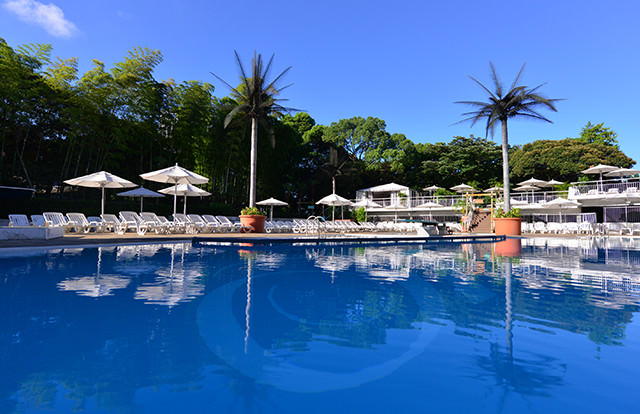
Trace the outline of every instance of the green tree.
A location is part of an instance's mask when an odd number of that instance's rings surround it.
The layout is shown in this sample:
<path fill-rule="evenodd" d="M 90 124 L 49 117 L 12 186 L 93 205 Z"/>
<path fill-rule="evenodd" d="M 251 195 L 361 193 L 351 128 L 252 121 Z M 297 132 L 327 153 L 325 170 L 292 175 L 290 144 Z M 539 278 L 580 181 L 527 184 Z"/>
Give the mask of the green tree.
<path fill-rule="evenodd" d="M 515 177 L 524 178 L 534 176 L 545 179 L 558 179 L 564 181 L 575 181 L 581 176 L 581 171 L 597 164 L 610 164 L 628 168 L 636 163 L 616 147 L 598 142 L 587 142 L 579 138 L 568 138 L 561 140 L 538 140 L 524 145 L 513 150 L 511 160 L 511 170 Z"/>
<path fill-rule="evenodd" d="M 618 148 L 617 133 L 613 131 L 608 127 L 604 127 L 604 123 L 593 125 L 590 121 L 582 128 L 579 139 L 580 140 L 587 143 L 597 143 L 612 146 L 614 146 Z"/>
<path fill-rule="evenodd" d="M 254 53 L 250 74 L 245 71 L 238 53 L 234 51 L 241 75 L 241 85 L 235 88 L 216 75 L 211 73 L 233 91 L 231 95 L 237 104 L 229 113 L 225 119 L 225 126 L 229 125 L 236 114 L 244 114 L 244 118 L 248 117 L 251 121 L 251 140 L 249 186 L 249 207 L 255 207 L 256 197 L 257 159 L 258 137 L 258 123 L 261 122 L 271 127 L 271 115 L 280 115 L 284 112 L 288 112 L 294 109 L 284 107 L 279 103 L 283 101 L 279 96 L 283 89 L 291 85 L 278 88 L 276 84 L 292 67 L 287 68 L 272 80 L 268 81 L 269 74 L 274 56 L 271 57 L 265 66 L 260 54 Z M 275 138 L 272 133 L 272 145 L 275 145 Z"/>
<path fill-rule="evenodd" d="M 492 91 L 470 75 L 472 80 L 482 87 L 489 95 L 489 102 L 469 101 L 461 101 L 455 102 L 473 106 L 476 110 L 462 114 L 467 117 L 459 122 L 470 121 L 472 126 L 480 120 L 486 119 L 486 133 L 493 133 L 495 125 L 499 121 L 501 125 L 502 137 L 503 181 L 505 205 L 505 210 L 510 210 L 509 152 L 508 133 L 507 123 L 509 118 L 524 117 L 540 120 L 551 123 L 551 121 L 537 112 L 537 108 L 544 107 L 556 112 L 555 103 L 559 99 L 550 99 L 539 94 L 538 90 L 543 84 L 533 88 L 517 85 L 525 66 L 523 65 L 510 88 L 505 90 L 492 63 L 490 62 L 491 74 L 495 89 Z"/>

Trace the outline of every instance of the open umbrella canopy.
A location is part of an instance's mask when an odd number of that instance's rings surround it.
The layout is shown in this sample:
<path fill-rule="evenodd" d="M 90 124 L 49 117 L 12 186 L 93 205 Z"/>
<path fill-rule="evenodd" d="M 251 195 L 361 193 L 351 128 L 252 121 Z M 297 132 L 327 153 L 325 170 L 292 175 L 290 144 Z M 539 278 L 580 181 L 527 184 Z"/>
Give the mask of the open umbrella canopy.
<path fill-rule="evenodd" d="M 351 201 L 338 195 L 334 193 L 324 197 L 315 203 L 317 204 L 321 204 L 333 206 L 341 206 L 352 205 Z"/>
<path fill-rule="evenodd" d="M 565 183 L 563 182 L 561 182 L 554 179 L 553 179 L 549 181 L 543 186 L 548 187 L 555 186 L 557 185 L 561 185 Z"/>
<path fill-rule="evenodd" d="M 181 167 L 177 164 L 174 166 L 146 173 L 140 175 L 143 179 L 156 182 L 167 183 L 173 183 L 175 187 L 179 184 L 203 184 L 208 183 L 209 179 L 196 173 Z M 174 214 L 176 213 L 177 199 L 177 191 L 171 194 L 174 194 Z"/>
<path fill-rule="evenodd" d="M 605 173 L 604 175 L 608 177 L 625 177 L 638 174 L 640 173 L 640 170 L 628 168 L 619 168 Z"/>
<path fill-rule="evenodd" d="M 589 168 L 582 171 L 582 173 L 587 174 L 598 174 L 602 175 L 604 173 L 619 169 L 619 167 L 601 164 L 597 165 Z"/>
<path fill-rule="evenodd" d="M 518 183 L 519 186 L 531 185 L 539 187 L 542 186 L 546 185 L 547 183 L 546 181 L 538 179 L 532 177 L 532 178 L 529 179 L 522 182 Z"/>
<path fill-rule="evenodd" d="M 523 185 L 515 188 L 514 187 L 514 191 L 534 191 L 539 189 L 540 188 L 534 185 Z"/>
<path fill-rule="evenodd" d="M 441 188 L 442 187 L 440 187 L 436 185 L 434 185 L 427 187 L 423 188 L 424 191 L 436 191 Z"/>
<path fill-rule="evenodd" d="M 334 193 L 326 196 L 319 200 L 316 204 L 320 204 L 332 206 L 347 206 L 352 205 L 351 201 L 340 196 Z M 332 220 L 335 220 L 335 209 L 332 212 Z"/>
<path fill-rule="evenodd" d="M 186 201 L 187 197 L 208 196 L 212 194 L 195 186 L 187 183 L 165 188 L 159 191 L 160 193 L 167 194 L 173 194 L 175 197 L 180 196 L 184 196 L 184 203 L 183 214 L 186 214 Z M 174 215 L 175 213 L 175 203 L 174 205 Z"/>
<path fill-rule="evenodd" d="M 492 193 L 498 193 L 502 191 L 503 189 L 502 187 L 494 186 L 484 190 L 485 192 Z"/>
<path fill-rule="evenodd" d="M 362 199 L 352 204 L 352 206 L 356 207 L 375 208 L 381 208 L 382 206 L 372 200 L 365 198 Z"/>
<path fill-rule="evenodd" d="M 121 188 L 136 187 L 134 183 L 105 171 L 98 172 L 64 181 L 67 184 L 77 186 L 95 188 L 100 188 L 102 192 L 101 209 L 101 214 L 104 214 L 104 188 Z"/>
<path fill-rule="evenodd" d="M 143 198 L 148 197 L 153 198 L 164 197 L 164 195 L 151 190 L 145 188 L 141 186 L 135 189 L 116 194 L 119 196 L 140 197 L 140 211 L 143 212 Z"/>
<path fill-rule="evenodd" d="M 276 199 L 272 197 L 271 198 L 257 202 L 256 204 L 259 205 L 270 206 L 270 220 L 274 219 L 273 218 L 273 207 L 276 206 L 288 206 L 288 203 Z"/>
<path fill-rule="evenodd" d="M 430 201 L 429 201 L 427 202 L 426 202 L 416 206 L 415 208 L 429 209 L 434 208 L 439 208 L 444 207 L 444 206 L 438 203 Z"/>
<path fill-rule="evenodd" d="M 466 184 L 461 184 L 450 188 L 453 190 L 460 193 L 465 193 L 474 191 L 474 189 L 473 187 Z"/>
<path fill-rule="evenodd" d="M 545 203 L 546 206 L 552 205 L 550 206 L 569 207 L 576 207 L 580 206 L 580 203 L 560 197 L 559 197 Z"/>

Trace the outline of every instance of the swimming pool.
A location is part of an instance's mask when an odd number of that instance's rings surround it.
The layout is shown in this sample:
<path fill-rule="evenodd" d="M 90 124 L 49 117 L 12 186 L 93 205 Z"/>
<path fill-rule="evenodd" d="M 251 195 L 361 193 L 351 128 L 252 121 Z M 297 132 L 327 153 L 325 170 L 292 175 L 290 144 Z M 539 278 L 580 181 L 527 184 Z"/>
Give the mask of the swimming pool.
<path fill-rule="evenodd" d="M 640 247 L 636 239 L 536 239 L 489 243 L 440 245 L 406 244 L 209 245 L 169 244 L 18 250 L 0 255 L 0 412 L 94 413 L 113 412 L 161 413 L 192 412 L 257 413 L 508 412 L 636 412 L 637 371 L 640 364 Z"/>

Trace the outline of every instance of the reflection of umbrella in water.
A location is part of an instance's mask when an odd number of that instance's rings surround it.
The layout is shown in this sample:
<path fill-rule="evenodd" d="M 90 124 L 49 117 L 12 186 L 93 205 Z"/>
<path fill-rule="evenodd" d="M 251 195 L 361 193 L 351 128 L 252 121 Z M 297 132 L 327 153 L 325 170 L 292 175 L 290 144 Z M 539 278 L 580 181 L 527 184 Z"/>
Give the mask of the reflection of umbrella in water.
<path fill-rule="evenodd" d="M 174 193 L 174 215 L 177 211 L 177 188 L 178 184 L 203 184 L 208 183 L 209 179 L 196 173 L 181 167 L 176 162 L 176 165 L 171 167 L 146 173 L 140 175 L 143 179 L 163 183 L 172 183 L 176 189 Z"/>
<path fill-rule="evenodd" d="M 272 197 L 271 198 L 257 202 L 256 204 L 258 205 L 265 206 L 270 206 L 270 216 L 269 220 L 272 221 L 273 219 L 273 207 L 276 206 L 288 206 L 288 203 L 276 199 Z"/>
<path fill-rule="evenodd" d="M 173 194 L 174 197 L 179 195 L 184 197 L 184 201 L 183 214 L 186 214 L 186 204 L 187 197 L 198 197 L 208 196 L 212 194 L 195 186 L 190 184 L 180 184 L 172 187 L 168 187 L 159 191 L 160 193 L 167 194 Z"/>
<path fill-rule="evenodd" d="M 148 197 L 155 198 L 164 197 L 164 195 L 151 190 L 147 189 L 143 187 L 138 187 L 138 188 L 120 193 L 116 194 L 119 196 L 128 197 L 140 197 L 140 212 L 143 212 L 143 198 Z"/>
<path fill-rule="evenodd" d="M 319 200 L 316 204 L 320 204 L 327 205 L 335 207 L 336 206 L 347 206 L 352 205 L 351 201 L 336 194 L 334 193 L 326 196 Z M 335 208 L 332 212 L 332 221 L 335 220 Z"/>
<path fill-rule="evenodd" d="M 138 287 L 135 294 L 135 299 L 144 300 L 146 304 L 150 304 L 163 305 L 171 307 L 181 302 L 189 301 L 204 294 L 204 286 L 201 281 L 202 273 L 198 268 L 185 269 L 184 258 L 185 251 L 183 246 L 180 264 L 176 267 L 175 260 L 175 253 L 176 245 L 170 246 L 171 254 L 170 268 L 167 270 L 160 270 L 156 272 L 157 276 L 155 280 L 151 283 L 146 283 Z"/>
<path fill-rule="evenodd" d="M 100 188 L 102 197 L 101 200 L 101 214 L 104 214 L 105 188 L 122 188 L 135 187 L 135 184 L 127 180 L 112 174 L 105 171 L 102 171 L 64 181 L 67 184 L 77 186 L 93 188 Z"/>
<path fill-rule="evenodd" d="M 73 277 L 65 279 L 57 284 L 58 289 L 64 291 L 75 291 L 79 296 L 100 297 L 113 295 L 112 291 L 116 289 L 124 289 L 129 285 L 130 281 L 128 277 L 116 274 L 101 274 L 101 259 L 103 248 L 99 247 L 97 250 L 97 270 L 94 276 Z"/>

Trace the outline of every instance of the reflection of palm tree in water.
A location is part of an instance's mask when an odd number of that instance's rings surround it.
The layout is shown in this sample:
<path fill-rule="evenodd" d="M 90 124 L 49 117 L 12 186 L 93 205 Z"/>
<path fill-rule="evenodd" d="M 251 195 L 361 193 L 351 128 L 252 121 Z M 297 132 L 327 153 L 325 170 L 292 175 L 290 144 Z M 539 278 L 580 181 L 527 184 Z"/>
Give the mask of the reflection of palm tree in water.
<path fill-rule="evenodd" d="M 504 392 L 500 399 L 500 411 L 502 411 L 510 392 L 514 391 L 522 397 L 529 396 L 545 396 L 549 394 L 545 390 L 562 384 L 562 375 L 566 368 L 564 364 L 559 364 L 555 358 L 542 355 L 530 355 L 528 359 L 522 358 L 514 359 L 513 353 L 514 347 L 513 341 L 512 282 L 512 263 L 507 260 L 504 264 L 505 290 L 505 319 L 506 341 L 506 352 L 501 351 L 498 343 L 490 343 L 490 352 L 488 357 L 478 357 L 477 364 L 487 373 L 478 375 L 482 377 L 494 377 L 497 386 L 503 386 Z M 551 372 L 559 370 L 563 371 L 560 373 Z"/>

